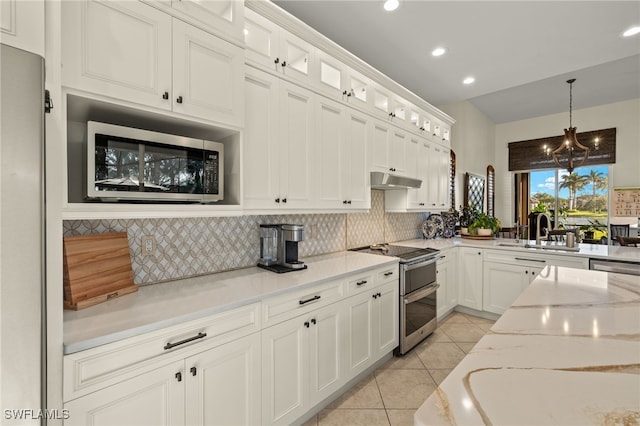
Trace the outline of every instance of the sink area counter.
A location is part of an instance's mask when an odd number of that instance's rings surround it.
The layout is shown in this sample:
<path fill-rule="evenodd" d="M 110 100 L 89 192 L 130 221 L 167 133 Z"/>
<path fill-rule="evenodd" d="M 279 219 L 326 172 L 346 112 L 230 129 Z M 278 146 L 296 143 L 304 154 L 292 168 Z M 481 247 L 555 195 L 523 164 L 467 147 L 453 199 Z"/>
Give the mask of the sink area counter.
<path fill-rule="evenodd" d="M 482 240 L 466 239 L 458 237 L 447 239 L 416 239 L 397 242 L 391 244 L 420 248 L 434 248 L 442 250 L 458 246 L 483 248 L 484 249 L 515 250 L 519 250 L 530 253 L 534 252 L 564 256 L 580 256 L 588 258 L 596 258 L 640 263 L 640 248 L 601 245 L 597 244 L 575 244 L 575 248 L 566 248 L 563 243 L 549 242 L 543 241 L 542 247 L 535 247 L 535 240 L 524 240 L 504 239 L 500 238 L 491 240 Z"/>
<path fill-rule="evenodd" d="M 345 251 L 302 259 L 309 267 L 304 270 L 279 274 L 256 267 L 143 286 L 135 293 L 78 311 L 64 310 L 64 353 L 68 354 L 210 315 L 260 301 L 264 298 L 342 278 L 350 274 L 396 263 L 396 258 Z"/>
<path fill-rule="evenodd" d="M 624 424 L 636 424 L 640 418 L 640 316 L 640 277 L 612 273 L 548 266 L 541 277 L 536 278 L 512 305 L 415 413 L 414 425 L 465 424 Z"/>

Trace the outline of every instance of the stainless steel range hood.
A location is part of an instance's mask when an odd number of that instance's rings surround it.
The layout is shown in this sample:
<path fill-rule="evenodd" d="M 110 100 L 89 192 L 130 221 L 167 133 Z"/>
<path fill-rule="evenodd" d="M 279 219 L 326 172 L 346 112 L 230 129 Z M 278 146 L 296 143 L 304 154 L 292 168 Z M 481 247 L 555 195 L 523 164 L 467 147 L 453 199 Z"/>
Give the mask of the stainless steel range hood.
<path fill-rule="evenodd" d="M 406 189 L 411 188 L 416 189 L 421 187 L 422 181 L 418 179 L 402 176 L 394 175 L 389 173 L 377 172 L 370 172 L 371 189 L 390 190 Z"/>

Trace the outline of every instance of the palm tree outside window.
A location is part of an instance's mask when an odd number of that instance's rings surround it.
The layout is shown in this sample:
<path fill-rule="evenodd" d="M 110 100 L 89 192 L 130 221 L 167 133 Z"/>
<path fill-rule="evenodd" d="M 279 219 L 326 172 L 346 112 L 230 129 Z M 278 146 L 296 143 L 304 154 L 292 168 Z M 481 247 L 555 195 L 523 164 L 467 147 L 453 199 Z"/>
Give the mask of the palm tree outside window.
<path fill-rule="evenodd" d="M 604 165 L 576 168 L 571 174 L 564 170 L 542 170 L 530 172 L 529 195 L 529 211 L 549 211 L 554 217 L 559 215 L 559 226 L 569 228 L 578 227 L 584 230 L 594 230 L 596 240 L 606 236 L 606 226 L 609 221 L 608 208 L 608 182 L 609 166 Z M 557 206 L 558 215 L 554 215 Z"/>

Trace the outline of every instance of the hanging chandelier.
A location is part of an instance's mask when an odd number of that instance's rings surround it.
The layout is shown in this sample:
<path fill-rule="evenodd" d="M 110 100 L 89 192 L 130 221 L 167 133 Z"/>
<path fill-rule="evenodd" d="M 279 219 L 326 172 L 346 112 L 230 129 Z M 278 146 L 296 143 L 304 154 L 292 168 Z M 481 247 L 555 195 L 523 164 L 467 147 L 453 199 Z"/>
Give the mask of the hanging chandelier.
<path fill-rule="evenodd" d="M 568 129 L 564 129 L 565 136 L 563 142 L 553 150 L 546 145 L 543 148 L 547 156 L 551 155 L 558 168 L 565 169 L 571 174 L 575 168 L 583 165 L 589 157 L 589 148 L 583 145 L 577 140 L 576 133 L 577 128 L 572 126 L 572 85 L 577 79 L 570 79 L 566 81 L 570 86 L 570 104 L 569 115 L 570 121 Z"/>

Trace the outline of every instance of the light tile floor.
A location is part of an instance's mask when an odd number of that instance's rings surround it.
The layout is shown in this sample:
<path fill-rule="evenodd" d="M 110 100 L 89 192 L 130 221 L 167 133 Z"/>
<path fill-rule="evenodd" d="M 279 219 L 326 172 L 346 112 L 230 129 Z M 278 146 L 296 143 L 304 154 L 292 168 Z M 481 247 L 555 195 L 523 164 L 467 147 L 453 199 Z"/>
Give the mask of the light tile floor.
<path fill-rule="evenodd" d="M 380 368 L 353 387 L 307 422 L 304 426 L 354 425 L 385 425 L 396 426 L 413 425 L 413 415 L 417 409 L 492 326 L 494 321 L 461 313 L 454 312 L 441 321 L 434 333 L 403 357 L 394 357 Z"/>

